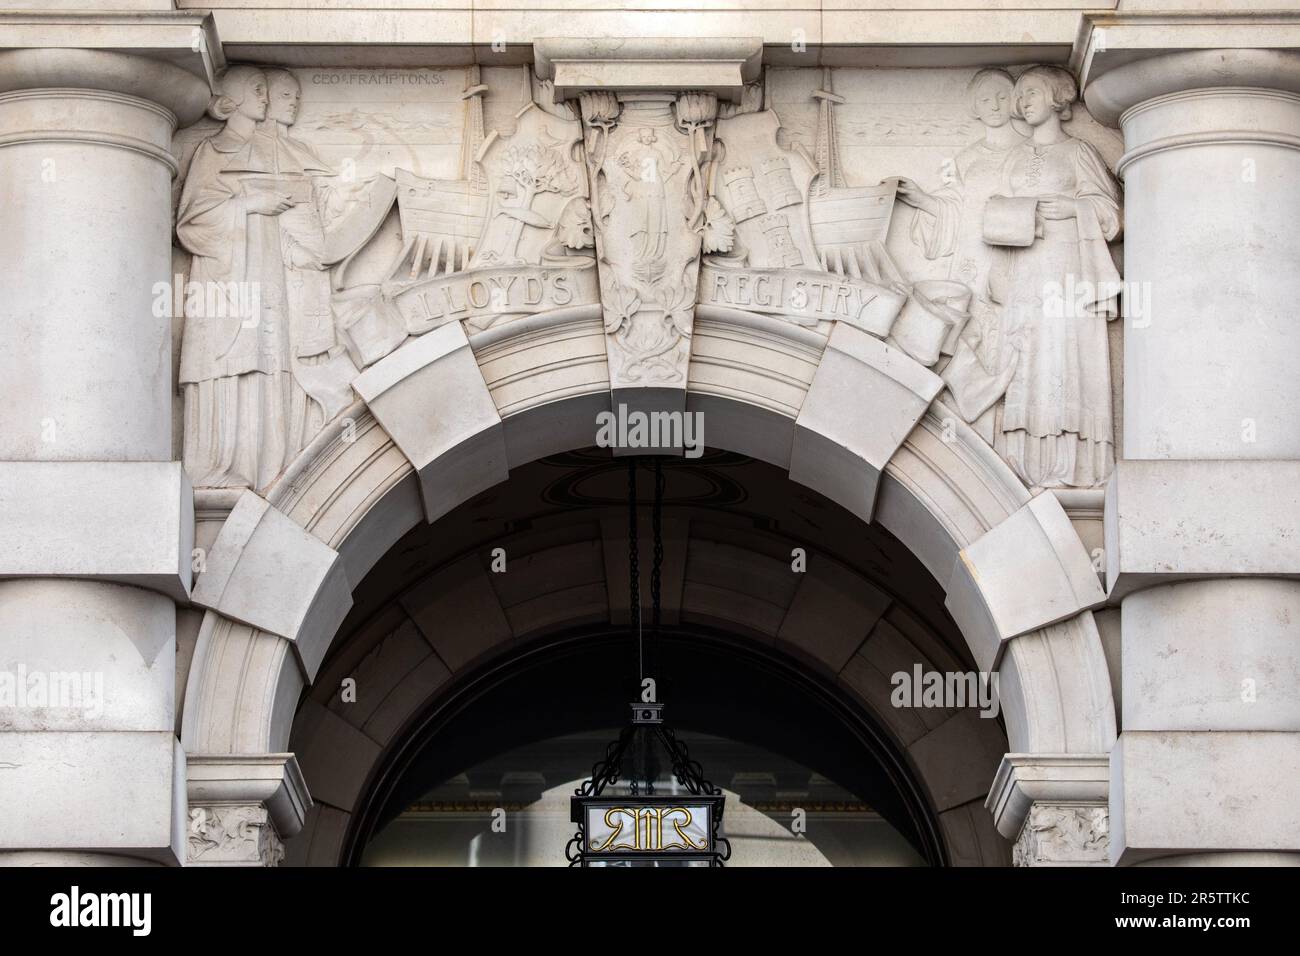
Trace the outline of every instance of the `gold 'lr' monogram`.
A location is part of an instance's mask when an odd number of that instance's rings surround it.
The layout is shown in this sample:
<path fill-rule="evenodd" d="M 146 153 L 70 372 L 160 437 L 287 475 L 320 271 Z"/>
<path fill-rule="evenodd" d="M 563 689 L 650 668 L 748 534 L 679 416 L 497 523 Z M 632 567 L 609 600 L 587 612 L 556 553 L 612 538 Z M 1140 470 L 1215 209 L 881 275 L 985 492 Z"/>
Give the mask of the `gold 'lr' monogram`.
<path fill-rule="evenodd" d="M 638 851 L 657 851 L 674 849 L 695 850 L 707 850 L 707 842 L 696 843 L 683 830 L 693 823 L 693 815 L 689 808 L 681 807 L 663 808 L 655 807 L 612 807 L 605 812 L 604 822 L 612 831 L 602 844 L 591 846 L 591 852 L 606 852 L 623 849 Z M 665 826 L 669 828 L 665 843 Z M 630 834 L 624 837 L 624 831 L 630 829 Z"/>

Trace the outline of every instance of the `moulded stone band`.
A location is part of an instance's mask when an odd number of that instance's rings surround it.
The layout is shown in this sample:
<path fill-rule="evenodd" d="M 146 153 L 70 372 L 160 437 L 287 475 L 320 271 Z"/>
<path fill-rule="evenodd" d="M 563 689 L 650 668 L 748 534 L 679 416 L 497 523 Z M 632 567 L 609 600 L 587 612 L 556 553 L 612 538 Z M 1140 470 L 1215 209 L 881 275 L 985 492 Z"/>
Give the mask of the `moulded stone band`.
<path fill-rule="evenodd" d="M 1208 145 L 1268 145 L 1300 150 L 1300 135 L 1244 130 L 1229 130 L 1162 137 L 1127 152 L 1117 161 L 1116 174 L 1122 177 L 1127 167 L 1153 154 L 1177 149 Z"/>
<path fill-rule="evenodd" d="M 1164 53 L 1118 66 L 1087 84 L 1084 99 L 1094 119 L 1106 125 L 1118 126 L 1123 115 L 1135 106 L 1166 95 L 1206 88 L 1261 88 L 1300 91 L 1300 53 L 1279 50 L 1215 49 Z"/>
<path fill-rule="evenodd" d="M 122 134 L 43 130 L 24 130 L 12 133 L 0 135 L 0 148 L 12 146 L 53 142 L 88 145 L 99 145 L 122 149 L 144 155 L 157 161 L 168 168 L 173 178 L 179 174 L 180 166 L 174 156 L 168 151 L 144 140 Z"/>

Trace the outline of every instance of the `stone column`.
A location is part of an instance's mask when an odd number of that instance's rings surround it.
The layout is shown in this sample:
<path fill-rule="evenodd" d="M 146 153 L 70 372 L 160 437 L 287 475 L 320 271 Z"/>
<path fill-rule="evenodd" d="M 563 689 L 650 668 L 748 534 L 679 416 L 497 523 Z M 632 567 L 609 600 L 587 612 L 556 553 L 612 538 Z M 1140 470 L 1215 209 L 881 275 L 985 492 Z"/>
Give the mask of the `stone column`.
<path fill-rule="evenodd" d="M 1300 221 L 1300 53 L 1279 50 L 1235 49 L 1160 52 L 1107 69 L 1095 60 L 1085 97 L 1095 117 L 1123 128 L 1126 150 L 1118 168 L 1126 183 L 1123 453 L 1106 493 L 1107 584 L 1122 618 L 1122 733 L 1110 761 L 1111 860 L 1120 864 L 1300 860 L 1278 852 L 1300 848 L 1300 700 L 1300 580 L 1300 377 L 1295 363 L 1300 354 Z"/>
<path fill-rule="evenodd" d="M 0 411 L 0 711 L 0 848 L 18 862 L 67 860 L 95 863 L 125 858 L 174 864 L 184 859 L 185 759 L 175 734 L 176 602 L 188 601 L 193 525 L 192 491 L 179 463 L 172 460 L 170 279 L 171 183 L 178 167 L 169 150 L 174 129 L 201 116 L 209 97 L 208 81 L 172 62 L 117 52 L 61 48 L 0 51 L 0 288 L 0 319 L 8 344 L 0 353 L 0 379 L 8 386 Z"/>

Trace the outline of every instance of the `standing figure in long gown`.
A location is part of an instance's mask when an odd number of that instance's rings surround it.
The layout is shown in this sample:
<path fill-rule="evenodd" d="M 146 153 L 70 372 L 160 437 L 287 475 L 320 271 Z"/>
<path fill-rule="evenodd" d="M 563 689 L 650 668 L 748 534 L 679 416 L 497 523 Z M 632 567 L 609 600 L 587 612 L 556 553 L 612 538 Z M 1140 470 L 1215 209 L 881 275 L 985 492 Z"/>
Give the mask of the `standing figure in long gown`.
<path fill-rule="evenodd" d="M 1035 66 L 1018 76 L 1014 91 L 1015 112 L 1033 129 L 1028 141 L 1011 149 L 1002 170 L 1001 196 L 1034 198 L 1036 226 L 1026 246 L 1006 246 L 989 273 L 990 296 L 1001 310 L 999 324 L 1005 335 L 1019 340 L 1018 359 L 1006 391 L 1003 415 L 993 446 L 1031 489 L 1098 486 L 1105 482 L 1113 468 L 1113 429 L 1107 322 L 1117 316 L 1121 280 L 1106 243 L 1122 231 L 1121 193 L 1098 150 L 1061 129 L 1079 93 L 1072 75 L 1059 67 Z"/>
<path fill-rule="evenodd" d="M 255 146 L 264 153 L 264 163 L 282 179 L 285 188 L 298 194 L 301 200 L 278 217 L 280 249 L 285 271 L 286 309 L 289 333 L 290 400 L 288 414 L 287 452 L 291 457 L 307 445 L 323 426 L 352 401 L 350 383 L 359 372 L 337 341 L 332 303 L 330 273 L 322 261 L 326 251 L 323 208 L 329 201 L 330 188 L 325 178 L 335 174 L 309 145 L 291 136 L 290 128 L 297 120 L 301 103 L 301 86 L 294 74 L 284 69 L 266 70 L 269 100 L 266 118 L 255 133 Z"/>
<path fill-rule="evenodd" d="M 624 196 L 634 211 L 635 228 L 631 236 L 636 242 L 637 265 L 645 267 L 647 274 L 657 276 L 661 270 L 653 268 L 661 262 L 667 251 L 669 227 L 667 185 L 683 165 L 683 160 L 673 154 L 670 148 L 660 143 L 653 129 L 646 127 L 639 130 L 637 142 L 619 156 L 619 164 L 627 178 L 623 186 Z"/>
<path fill-rule="evenodd" d="M 989 300 L 988 275 L 995 259 L 1003 251 L 982 241 L 983 210 L 989 198 L 999 190 L 1008 151 L 1026 140 L 1012 123 L 1012 94 L 1015 82 L 1010 73 L 997 67 L 978 70 L 966 86 L 970 114 L 984 126 L 984 136 L 961 150 L 952 160 L 946 184 L 931 194 L 907 177 L 900 177 L 898 198 L 919 210 L 912 223 L 911 236 L 929 260 L 951 256 L 949 278 L 966 284 L 972 291 L 971 318 L 963 330 L 952 361 L 956 381 L 963 381 L 967 388 L 951 398 L 990 445 L 1002 414 L 998 400 L 1004 392 L 1016 358 L 1014 343 L 1005 341 L 998 324 L 998 310 Z M 963 370 L 977 366 L 982 372 L 976 376 L 963 378 Z"/>
<path fill-rule="evenodd" d="M 184 465 L 195 487 L 246 487 L 262 490 L 283 470 L 287 457 L 287 417 L 290 398 L 288 327 L 284 301 L 285 278 L 276 217 L 292 206 L 292 197 L 271 183 L 251 144 L 258 122 L 266 117 L 268 94 L 265 74 L 253 67 L 233 67 L 223 76 L 209 113 L 226 124 L 223 130 L 200 144 L 191 163 L 179 204 L 176 232 L 181 245 L 192 254 L 189 289 L 200 293 L 187 296 L 179 379 L 184 401 Z"/>

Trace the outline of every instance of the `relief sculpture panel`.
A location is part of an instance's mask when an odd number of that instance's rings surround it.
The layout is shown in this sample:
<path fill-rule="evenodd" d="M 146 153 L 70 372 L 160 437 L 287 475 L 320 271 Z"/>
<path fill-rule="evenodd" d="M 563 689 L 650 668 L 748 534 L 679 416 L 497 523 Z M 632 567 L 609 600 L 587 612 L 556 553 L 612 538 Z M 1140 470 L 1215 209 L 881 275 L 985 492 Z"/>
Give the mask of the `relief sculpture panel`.
<path fill-rule="evenodd" d="M 985 128 L 983 137 L 955 155 L 949 183 L 931 193 L 904 179 L 899 197 L 918 210 L 912 234 L 929 259 L 949 258 L 951 280 L 966 284 L 972 296 L 972 314 L 950 362 L 941 370 L 955 409 L 975 426 L 1030 489 L 1103 486 L 1114 466 L 1114 436 L 1107 322 L 1119 316 L 1120 277 L 1108 244 L 1122 232 L 1122 191 L 1097 148 L 1062 128 L 1076 107 L 1079 92 L 1071 74 L 1057 67 L 1035 66 L 1013 78 L 1006 70 L 988 69 L 977 72 L 968 88 L 971 110 Z"/>
<path fill-rule="evenodd" d="M 716 96 L 691 92 L 677 96 L 655 93 L 617 95 L 607 90 L 583 93 L 579 102 L 587 131 L 586 158 L 593 197 L 596 240 L 601 269 L 602 299 L 612 390 L 642 387 L 681 388 L 684 397 L 700 253 L 705 223 L 708 178 L 712 173 L 712 129 L 717 113 Z"/>
<path fill-rule="evenodd" d="M 837 321 L 877 337 L 943 377 L 943 402 L 973 426 L 1031 489 L 1101 486 L 1114 465 L 1110 321 L 1117 316 L 1121 280 L 1110 245 L 1122 232 L 1122 194 L 1113 174 L 1114 133 L 1079 119 L 1078 89 L 1060 68 L 896 71 L 771 69 L 734 104 L 709 93 L 591 90 L 563 103 L 528 67 L 426 71 L 292 71 L 235 66 L 222 75 L 205 123 L 177 135 L 183 173 L 176 198 L 175 240 L 188 278 L 177 383 L 184 407 L 183 460 L 196 487 L 267 488 L 322 428 L 352 402 L 354 377 L 410 340 L 452 321 L 474 334 L 529 315 L 587 308 L 602 316 L 612 394 L 664 408 L 683 407 L 696 304 L 763 314 L 826 335 Z"/>

